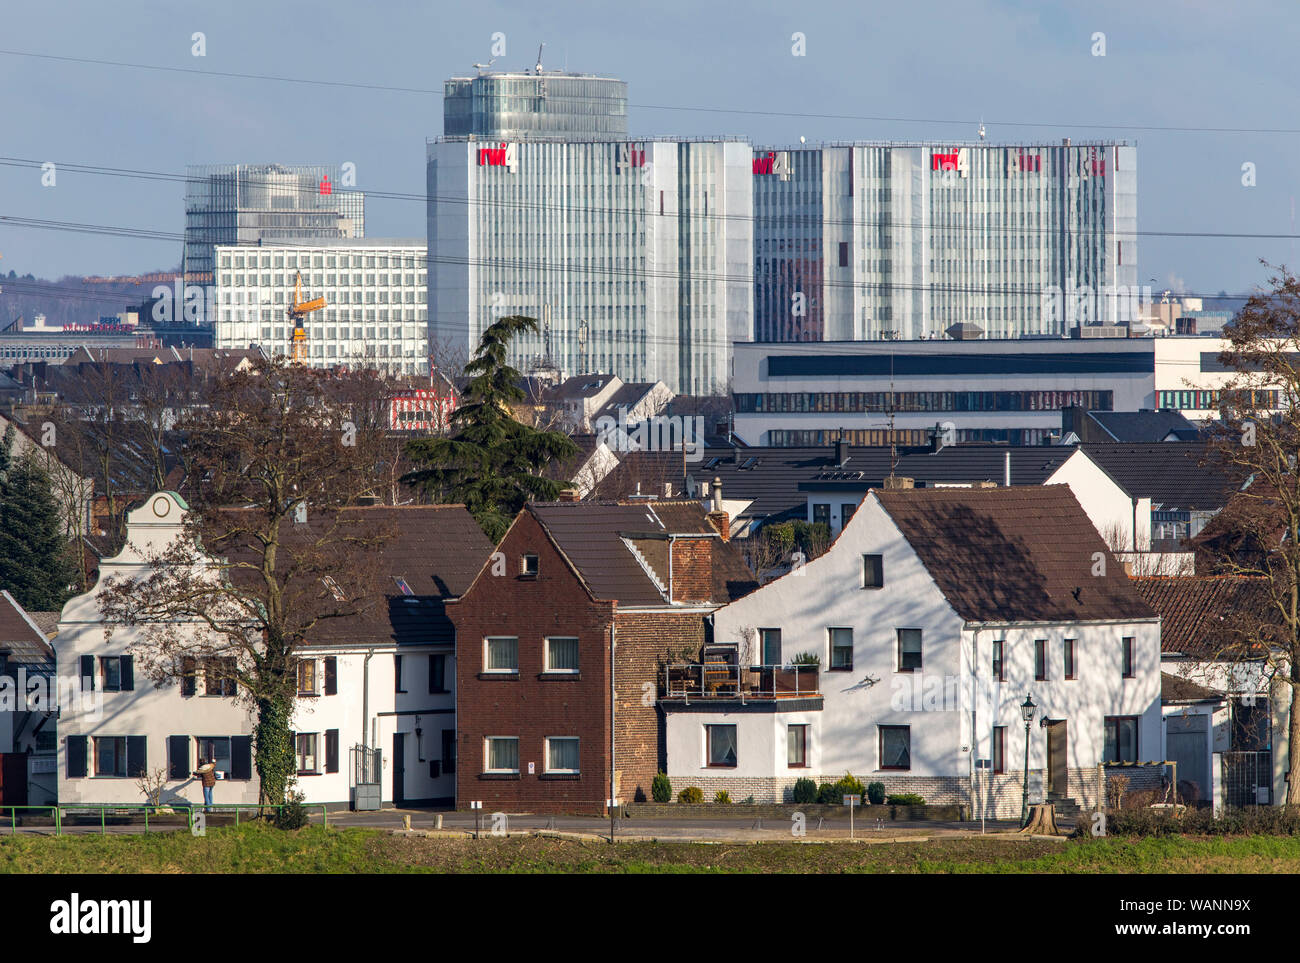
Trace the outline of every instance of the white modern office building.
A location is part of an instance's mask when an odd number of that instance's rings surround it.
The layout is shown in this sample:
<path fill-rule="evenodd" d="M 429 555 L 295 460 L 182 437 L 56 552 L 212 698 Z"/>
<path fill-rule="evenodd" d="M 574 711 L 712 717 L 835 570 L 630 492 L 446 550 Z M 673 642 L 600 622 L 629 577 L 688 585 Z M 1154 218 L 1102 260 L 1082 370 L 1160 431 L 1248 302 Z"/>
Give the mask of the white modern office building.
<path fill-rule="evenodd" d="M 276 164 L 236 164 L 215 166 L 191 166 L 187 169 L 186 192 L 186 218 L 183 260 L 184 273 L 195 283 L 208 283 L 215 268 L 216 245 L 315 239 L 359 238 L 364 236 L 364 193 L 342 190 L 344 175 L 340 166 L 288 166 Z"/>
<path fill-rule="evenodd" d="M 1225 342 L 1211 337 L 882 341 L 734 344 L 735 433 L 748 444 L 779 446 L 824 445 L 843 439 L 855 444 L 881 443 L 881 434 L 890 427 L 903 432 L 948 427 L 945 443 L 975 441 L 1039 444 L 1061 431 L 1061 408 L 1073 405 L 1096 411 L 1179 410 L 1192 421 L 1217 417 L 1218 392 L 1233 376 L 1218 360 Z M 1263 403 L 1274 408 L 1277 398 Z"/>
<path fill-rule="evenodd" d="M 289 355 L 294 325 L 287 315 L 297 277 L 301 275 L 304 301 L 324 297 L 325 307 L 306 315 L 307 363 L 315 367 L 358 365 L 400 374 L 428 373 L 427 280 L 424 259 L 426 248 L 423 239 L 363 239 L 298 241 L 276 246 L 218 245 L 216 257 L 217 269 L 212 301 L 215 314 L 214 347 L 223 348 L 263 347 L 267 354 Z"/>
<path fill-rule="evenodd" d="M 1063 334 L 1076 325 L 1137 321 L 1136 148 L 1122 142 L 1065 142 L 1058 144 L 853 143 L 801 148 L 756 148 L 753 165 L 754 205 L 755 339 L 769 341 L 832 341 L 939 337 L 954 323 L 976 324 L 989 338 Z"/>
<path fill-rule="evenodd" d="M 610 371 L 631 382 L 663 382 L 676 393 L 703 394 L 723 390 L 729 375 L 730 342 L 751 338 L 753 323 L 751 147 L 745 142 L 725 139 L 612 141 L 585 139 L 485 142 L 446 136 L 428 144 L 428 245 L 431 336 L 436 344 L 471 353 L 485 328 L 503 315 L 522 314 L 541 319 L 541 330 L 511 345 L 512 363 L 524 371 L 544 365 L 570 372 Z"/>
<path fill-rule="evenodd" d="M 429 297 L 432 344 L 454 355 L 471 354 L 485 328 L 499 317 L 517 313 L 540 319 L 540 331 L 511 344 L 512 363 L 526 371 L 552 367 L 571 373 L 609 371 L 630 382 L 663 382 L 676 393 L 722 391 L 729 375 L 730 342 L 753 337 L 751 147 L 743 140 L 724 138 L 634 140 L 627 133 L 627 83 L 614 78 L 546 70 L 538 65 L 529 72 L 479 72 L 477 76 L 452 78 L 445 84 L 443 136 L 427 144 Z"/>

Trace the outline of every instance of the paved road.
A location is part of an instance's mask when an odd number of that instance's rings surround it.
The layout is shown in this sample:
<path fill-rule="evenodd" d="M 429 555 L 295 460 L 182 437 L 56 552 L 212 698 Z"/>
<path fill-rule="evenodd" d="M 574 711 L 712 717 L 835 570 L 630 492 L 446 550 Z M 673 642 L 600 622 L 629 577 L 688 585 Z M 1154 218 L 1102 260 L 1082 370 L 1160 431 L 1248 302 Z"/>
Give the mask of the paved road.
<path fill-rule="evenodd" d="M 707 818 L 623 818 L 616 820 L 615 831 L 618 838 L 703 839 L 734 841 L 792 839 L 793 821 L 775 817 L 731 817 Z M 475 832 L 476 820 L 474 813 L 386 809 L 376 812 L 337 811 L 329 813 L 329 826 L 403 830 L 405 816 L 410 818 L 412 832 L 434 831 L 441 815 L 441 829 L 451 832 Z M 982 830 L 979 822 L 935 821 L 885 821 L 878 825 L 874 820 L 854 820 L 854 838 L 879 841 L 977 834 Z M 507 814 L 505 829 L 509 832 L 549 831 L 607 837 L 611 828 L 609 818 L 589 816 L 521 814 Z M 81 823 L 65 820 L 62 827 L 63 834 L 133 834 L 147 831 L 142 820 L 118 823 L 109 822 L 101 829 L 98 820 Z M 808 840 L 849 838 L 849 820 L 847 816 L 805 820 L 803 838 Z M 18 834 L 52 835 L 55 829 L 49 819 L 30 819 L 15 828 Z M 985 828 L 988 833 L 1009 833 L 1017 828 L 1016 821 L 989 821 Z M 149 831 L 185 831 L 185 826 L 151 820 Z M 482 834 L 491 835 L 493 814 L 484 812 L 476 824 Z M 209 817 L 208 826 L 232 824 L 234 818 L 218 813 Z M 11 826 L 0 820 L 0 837 L 11 834 Z M 322 816 L 313 813 L 310 821 L 319 825 Z"/>

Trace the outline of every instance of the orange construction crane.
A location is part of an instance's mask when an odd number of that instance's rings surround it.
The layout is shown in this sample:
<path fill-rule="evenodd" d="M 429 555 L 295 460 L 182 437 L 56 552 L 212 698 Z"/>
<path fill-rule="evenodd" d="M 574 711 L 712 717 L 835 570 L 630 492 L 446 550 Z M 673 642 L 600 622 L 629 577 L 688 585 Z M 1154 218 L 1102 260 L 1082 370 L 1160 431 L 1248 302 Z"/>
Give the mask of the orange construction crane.
<path fill-rule="evenodd" d="M 296 276 L 294 292 L 288 311 L 288 317 L 293 323 L 293 329 L 290 356 L 293 363 L 305 363 L 307 358 L 307 333 L 303 325 L 303 320 L 306 314 L 322 309 L 327 305 L 323 296 L 309 301 L 302 301 L 302 281 L 300 271 Z"/>

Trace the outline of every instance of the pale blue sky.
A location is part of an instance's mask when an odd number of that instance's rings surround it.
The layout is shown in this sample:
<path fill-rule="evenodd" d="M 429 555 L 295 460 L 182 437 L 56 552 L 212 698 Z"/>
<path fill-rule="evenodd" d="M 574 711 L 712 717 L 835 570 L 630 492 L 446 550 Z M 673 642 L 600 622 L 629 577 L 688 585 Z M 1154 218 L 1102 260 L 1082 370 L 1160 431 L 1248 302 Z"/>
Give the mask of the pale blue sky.
<path fill-rule="evenodd" d="M 652 4 L 576 2 L 381 3 L 122 0 L 7 5 L 0 30 L 0 47 L 6 51 L 440 90 L 443 79 L 489 57 L 492 33 L 505 33 L 508 53 L 496 66 L 528 67 L 545 39 L 545 66 L 616 75 L 628 81 L 633 134 L 737 134 L 760 143 L 831 140 L 972 138 L 982 116 L 991 141 L 1128 138 L 1139 144 L 1139 230 L 1294 235 L 1294 199 L 1300 191 L 1300 135 L 1123 130 L 1123 126 L 1298 128 L 1294 66 L 1300 11 L 1294 3 L 1097 0 L 1085 4 L 971 0 L 901 3 L 660 0 Z M 179 173 L 191 162 L 356 163 L 359 188 L 424 193 L 424 138 L 442 132 L 440 95 L 325 87 L 44 60 L 0 52 L 0 156 Z M 183 229 L 183 184 L 59 171 L 56 188 L 41 188 L 39 170 L 0 165 L 0 215 L 123 226 L 176 233 Z M 0 270 L 41 275 L 131 273 L 176 266 L 180 243 L 17 228 L 0 224 Z M 1263 280 L 1258 258 L 1294 263 L 1296 243 L 1289 240 L 1141 237 L 1139 279 L 1184 280 L 1190 292 L 1241 291 Z M 366 232 L 374 236 L 424 236 L 424 207 L 419 200 L 369 199 Z M 809 113 L 939 119 L 949 123 L 893 123 L 812 118 Z M 653 109 L 649 105 L 796 112 L 800 117 Z M 791 56 L 791 33 L 806 34 L 807 56 Z M 1241 164 L 1256 164 L 1257 187 L 1242 187 Z M 191 56 L 193 32 L 206 33 L 206 58 Z M 1092 56 L 1092 34 L 1106 33 L 1106 57 Z"/>

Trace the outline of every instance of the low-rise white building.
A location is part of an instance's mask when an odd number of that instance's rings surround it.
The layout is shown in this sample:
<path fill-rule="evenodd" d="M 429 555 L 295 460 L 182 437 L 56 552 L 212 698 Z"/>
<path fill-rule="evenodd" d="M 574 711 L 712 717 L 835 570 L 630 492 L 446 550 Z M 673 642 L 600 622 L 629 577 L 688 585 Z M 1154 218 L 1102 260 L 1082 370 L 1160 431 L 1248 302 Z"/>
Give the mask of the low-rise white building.
<path fill-rule="evenodd" d="M 455 673 L 454 630 L 444 613 L 443 604 L 463 591 L 492 546 L 462 506 L 357 507 L 397 533 L 380 548 L 376 561 L 389 592 L 372 616 L 320 620 L 299 649 L 298 692 L 291 721 L 297 756 L 297 785 L 308 803 L 340 806 L 352 803 L 356 786 L 351 750 L 361 746 L 382 750 L 379 794 L 394 805 L 450 803 L 454 795 Z M 202 803 L 202 791 L 192 771 L 209 758 L 216 763 L 215 805 L 250 804 L 259 800 L 253 741 L 255 717 L 235 682 L 224 677 L 219 666 L 189 659 L 178 684 L 155 685 L 136 671 L 136 652 L 144 640 L 142 628 L 105 624 L 99 600 L 107 579 L 140 577 L 149 571 L 149 560 L 182 535 L 186 504 L 174 493 L 160 492 L 127 515 L 127 544 L 118 556 L 102 561 L 96 587 L 65 604 L 54 644 L 60 675 L 78 677 L 81 690 L 95 694 L 86 711 L 64 712 L 59 719 L 58 782 L 59 803 L 144 803 L 137 781 L 141 773 L 165 770 L 164 803 Z M 341 571 L 330 590 L 347 591 L 351 575 Z"/>
<path fill-rule="evenodd" d="M 866 783 L 882 782 L 889 793 L 918 792 L 928 803 L 969 805 L 973 814 L 1019 815 L 1027 738 L 1020 707 L 1028 694 L 1038 708 L 1028 735 L 1030 802 L 1046 797 L 1092 807 L 1104 801 L 1104 763 L 1161 761 L 1159 621 L 1132 588 L 1069 489 L 1060 486 L 871 491 L 827 553 L 714 613 L 713 647 L 733 646 L 733 679 L 750 674 L 750 683 L 665 693 L 668 774 L 674 785 L 728 790 L 733 798 L 784 801 L 799 777 L 832 782 L 848 771 Z M 989 760 L 992 772 L 986 791 L 976 776 L 978 760 Z M 815 671 L 795 667 L 812 656 L 820 661 Z"/>

